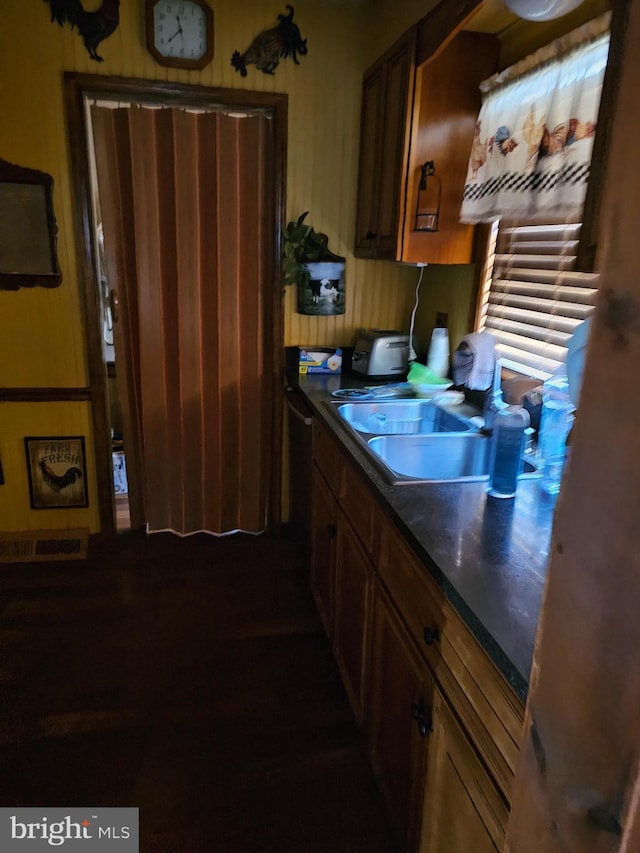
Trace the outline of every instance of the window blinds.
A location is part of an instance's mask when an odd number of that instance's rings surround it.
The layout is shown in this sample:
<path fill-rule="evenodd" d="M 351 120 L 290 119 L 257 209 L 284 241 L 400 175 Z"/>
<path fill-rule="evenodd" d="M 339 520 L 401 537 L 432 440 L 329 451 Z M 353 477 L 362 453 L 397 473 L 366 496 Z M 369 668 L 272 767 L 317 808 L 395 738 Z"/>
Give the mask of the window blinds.
<path fill-rule="evenodd" d="M 597 292 L 598 275 L 575 271 L 576 253 L 581 223 L 558 225 L 527 225 L 502 222 L 494 224 L 477 326 L 478 330 L 491 332 L 496 339 L 496 355 L 503 360 L 504 366 L 533 377 L 545 380 L 565 361 L 568 342 L 575 329 L 592 312 Z"/>

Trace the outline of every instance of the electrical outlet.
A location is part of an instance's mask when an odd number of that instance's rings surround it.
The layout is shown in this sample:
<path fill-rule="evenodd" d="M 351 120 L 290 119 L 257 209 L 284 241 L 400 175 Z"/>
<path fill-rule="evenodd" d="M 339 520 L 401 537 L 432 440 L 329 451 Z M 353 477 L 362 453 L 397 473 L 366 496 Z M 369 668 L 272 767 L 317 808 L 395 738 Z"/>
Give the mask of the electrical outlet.
<path fill-rule="evenodd" d="M 436 312 L 435 326 L 439 328 L 447 328 L 448 324 L 448 312 Z"/>

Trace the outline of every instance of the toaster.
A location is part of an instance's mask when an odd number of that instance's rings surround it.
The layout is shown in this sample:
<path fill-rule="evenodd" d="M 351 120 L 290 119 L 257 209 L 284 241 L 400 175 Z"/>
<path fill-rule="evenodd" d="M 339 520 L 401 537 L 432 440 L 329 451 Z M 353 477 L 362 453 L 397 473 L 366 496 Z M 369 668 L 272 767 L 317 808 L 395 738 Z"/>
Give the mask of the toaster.
<path fill-rule="evenodd" d="M 358 333 L 356 337 L 352 359 L 352 371 L 365 377 L 392 376 L 401 376 L 407 374 L 409 353 L 409 335 L 398 331 L 366 330 Z"/>

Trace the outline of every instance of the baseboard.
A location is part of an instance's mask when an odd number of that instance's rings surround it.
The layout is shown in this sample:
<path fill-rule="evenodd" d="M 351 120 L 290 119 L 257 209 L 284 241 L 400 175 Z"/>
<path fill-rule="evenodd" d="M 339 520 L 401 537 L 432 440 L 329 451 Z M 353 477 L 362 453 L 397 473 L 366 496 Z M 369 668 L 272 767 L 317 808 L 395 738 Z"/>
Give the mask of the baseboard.
<path fill-rule="evenodd" d="M 0 563 L 6 563 L 86 559 L 88 552 L 89 528 L 79 528 L 77 529 L 66 529 L 8 532 L 0 532 Z"/>

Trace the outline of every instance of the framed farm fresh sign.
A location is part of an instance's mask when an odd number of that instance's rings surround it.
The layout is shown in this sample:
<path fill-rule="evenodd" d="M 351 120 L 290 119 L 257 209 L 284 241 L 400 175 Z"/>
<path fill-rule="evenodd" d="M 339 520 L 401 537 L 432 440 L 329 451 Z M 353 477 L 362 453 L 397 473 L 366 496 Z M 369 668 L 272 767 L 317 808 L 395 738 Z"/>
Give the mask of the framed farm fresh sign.
<path fill-rule="evenodd" d="M 31 509 L 50 509 L 80 507 L 88 507 L 88 496 L 86 474 L 85 439 L 82 435 L 69 437 L 24 437 L 29 484 Z"/>

